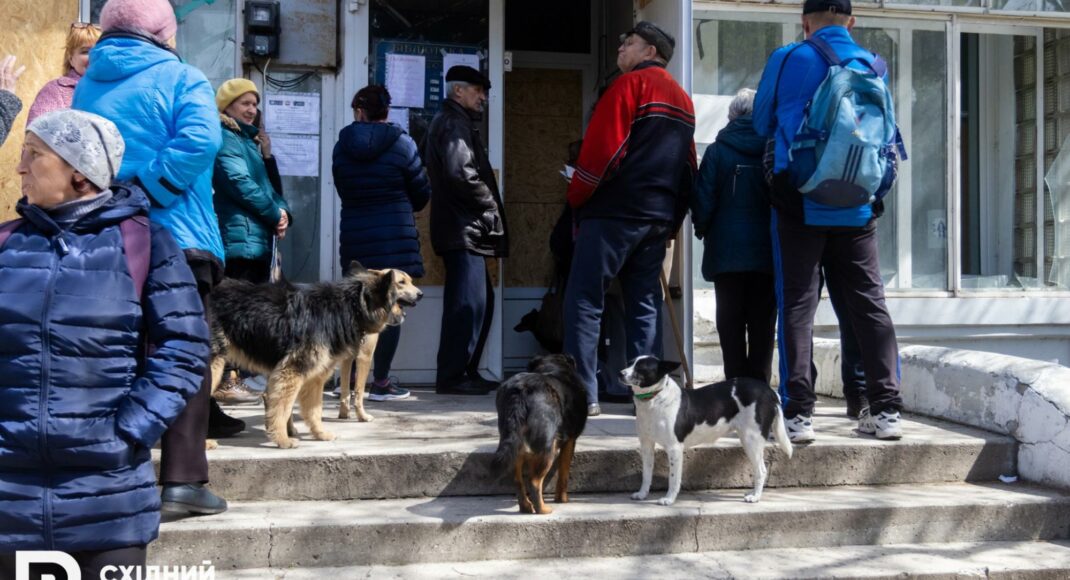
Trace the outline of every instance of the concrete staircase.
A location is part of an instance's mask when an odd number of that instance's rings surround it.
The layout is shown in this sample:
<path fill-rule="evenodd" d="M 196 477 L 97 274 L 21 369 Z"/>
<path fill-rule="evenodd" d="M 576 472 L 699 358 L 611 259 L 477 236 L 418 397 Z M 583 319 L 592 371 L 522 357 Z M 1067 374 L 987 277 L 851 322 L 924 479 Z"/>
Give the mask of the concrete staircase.
<path fill-rule="evenodd" d="M 305 440 L 296 450 L 280 450 L 266 445 L 257 406 L 229 409 L 251 423 L 251 430 L 210 453 L 213 488 L 231 501 L 231 510 L 222 515 L 164 522 L 160 540 L 150 548 L 150 564 L 192 566 L 211 559 L 218 578 L 399 578 L 577 576 L 624 578 L 677 577 L 742 578 L 1070 578 L 1070 494 L 1022 483 L 1000 483 L 999 475 L 1015 473 L 1016 442 L 1010 438 L 921 417 L 906 417 L 904 439 L 885 443 L 858 434 L 835 401 L 822 400 L 814 417 L 819 441 L 796 449 L 791 461 L 769 446 L 770 481 L 760 504 L 743 504 L 743 488 L 750 485 L 749 469 L 735 438 L 688 452 L 683 493 L 672 508 L 654 504 L 665 485 L 664 457 L 660 455 L 651 499 L 635 503 L 628 497 L 639 485 L 640 469 L 630 405 L 605 405 L 603 416 L 592 419 L 578 447 L 571 485 L 571 504 L 555 504 L 552 516 L 519 515 L 510 481 L 496 481 L 489 473 L 490 455 L 497 443 L 493 397 L 443 397 L 416 390 L 411 400 L 368 404 L 376 422 L 332 421 L 336 442 Z M 324 415 L 335 416 L 336 402 Z"/>

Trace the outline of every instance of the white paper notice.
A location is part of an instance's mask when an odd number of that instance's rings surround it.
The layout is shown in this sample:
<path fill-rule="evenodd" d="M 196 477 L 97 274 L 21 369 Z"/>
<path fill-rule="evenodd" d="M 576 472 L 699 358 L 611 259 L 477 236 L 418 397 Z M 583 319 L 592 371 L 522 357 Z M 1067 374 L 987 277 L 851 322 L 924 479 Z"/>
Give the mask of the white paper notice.
<path fill-rule="evenodd" d="M 386 54 L 386 85 L 391 97 L 392 103 L 398 107 L 423 108 L 425 103 L 425 82 L 426 74 L 425 57 L 418 55 Z"/>
<path fill-rule="evenodd" d="M 320 173 L 319 136 L 311 135 L 293 135 L 275 134 L 271 137 L 273 154 L 276 158 L 281 175 L 294 176 L 306 176 L 317 177 Z"/>
<path fill-rule="evenodd" d="M 398 125 L 407 132 L 409 131 L 409 110 L 405 108 L 398 108 L 390 107 L 388 114 L 388 122 Z"/>
<path fill-rule="evenodd" d="M 464 66 L 468 66 L 478 71 L 480 70 L 480 63 L 478 54 L 454 53 L 445 53 L 443 56 L 443 83 L 445 83 L 445 76 L 451 67 L 460 65 Z"/>
<path fill-rule="evenodd" d="M 320 95 L 312 93 L 295 93 L 284 92 L 280 93 L 269 93 L 267 97 L 266 118 L 266 127 L 268 132 L 273 135 L 277 133 L 292 133 L 318 135 L 320 131 Z"/>

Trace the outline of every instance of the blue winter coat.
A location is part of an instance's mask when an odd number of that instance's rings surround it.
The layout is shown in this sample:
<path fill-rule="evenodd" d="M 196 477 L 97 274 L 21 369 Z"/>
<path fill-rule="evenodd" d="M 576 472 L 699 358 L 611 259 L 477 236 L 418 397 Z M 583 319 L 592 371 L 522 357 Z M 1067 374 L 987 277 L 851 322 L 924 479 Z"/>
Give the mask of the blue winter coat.
<path fill-rule="evenodd" d="M 414 277 L 422 277 L 424 273 L 419 238 L 413 213 L 420 210 L 427 204 L 431 192 L 427 175 L 414 142 L 401 128 L 393 124 L 356 122 L 342 129 L 333 153 L 333 175 L 342 206 L 340 222 L 340 254 L 343 268 L 356 259 L 367 268 L 394 268 L 402 270 Z"/>
<path fill-rule="evenodd" d="M 716 141 L 707 148 L 700 167 L 694 193 L 690 200 L 694 232 L 705 242 L 701 273 L 706 281 L 712 281 L 715 275 L 726 272 L 759 272 L 772 273 L 772 249 L 770 229 L 770 210 L 768 190 L 763 174 L 762 161 L 765 140 L 755 133 L 750 116 L 742 116 L 734 120 L 718 133 Z"/>
<path fill-rule="evenodd" d="M 0 553 L 22 550 L 102 550 L 149 543 L 158 536 L 160 500 L 149 450 L 201 384 L 208 354 L 208 330 L 194 279 L 178 246 L 164 228 L 151 224 L 151 260 L 141 305 L 124 256 L 120 223 L 129 215 L 148 215 L 148 202 L 139 190 L 116 189 L 115 197 L 62 232 L 43 209 L 20 202 L 17 210 L 27 221 L 12 234 L 0 251 Z M 138 355 L 144 332 L 150 347 L 146 358 Z"/>
<path fill-rule="evenodd" d="M 90 65 L 75 91 L 72 108 L 96 113 L 114 122 L 125 140 L 126 149 L 117 179 L 130 182 L 137 177 L 152 201 L 151 220 L 167 228 L 182 249 L 209 253 L 223 262 L 224 251 L 212 199 L 212 168 L 221 142 L 220 123 L 211 86 L 201 71 L 181 62 L 176 54 L 143 38 L 108 33 L 99 41 L 90 53 Z"/>

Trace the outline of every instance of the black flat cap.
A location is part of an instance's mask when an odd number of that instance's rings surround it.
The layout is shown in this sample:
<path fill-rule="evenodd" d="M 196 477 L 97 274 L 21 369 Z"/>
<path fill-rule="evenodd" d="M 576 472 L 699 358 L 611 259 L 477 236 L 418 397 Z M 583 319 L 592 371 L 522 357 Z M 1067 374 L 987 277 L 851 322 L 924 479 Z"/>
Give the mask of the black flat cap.
<path fill-rule="evenodd" d="M 675 46 L 675 40 L 673 36 L 652 22 L 646 21 L 640 21 L 630 30 L 624 33 L 620 37 L 620 42 L 623 43 L 627 37 L 633 34 L 638 36 L 648 43 L 656 48 L 657 54 L 667 62 L 670 61 L 673 55 Z"/>
<path fill-rule="evenodd" d="M 807 14 L 819 12 L 833 12 L 838 14 L 849 15 L 853 14 L 850 0 L 805 0 L 803 7 L 803 14 Z"/>
<path fill-rule="evenodd" d="M 491 85 L 489 79 L 477 70 L 471 67 L 463 65 L 457 65 L 451 67 L 447 72 L 445 78 L 446 82 L 458 81 L 473 85 L 482 85 L 486 91 L 490 91 Z"/>

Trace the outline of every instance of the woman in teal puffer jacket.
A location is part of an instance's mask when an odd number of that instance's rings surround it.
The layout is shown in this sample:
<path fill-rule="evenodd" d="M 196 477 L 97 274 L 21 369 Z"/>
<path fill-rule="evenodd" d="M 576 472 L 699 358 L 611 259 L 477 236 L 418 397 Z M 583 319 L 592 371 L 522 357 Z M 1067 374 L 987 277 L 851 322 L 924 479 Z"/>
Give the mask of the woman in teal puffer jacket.
<path fill-rule="evenodd" d="M 238 78 L 225 81 L 216 92 L 216 102 L 222 125 L 223 141 L 215 162 L 213 185 L 215 190 L 214 203 L 219 222 L 226 255 L 226 276 L 261 283 L 267 282 L 270 274 L 273 236 L 284 237 L 291 220 L 289 206 L 271 182 L 267 165 L 276 163 L 268 148 L 262 154 L 259 129 L 254 125 L 259 103 L 259 94 L 255 85 L 249 79 Z"/>

